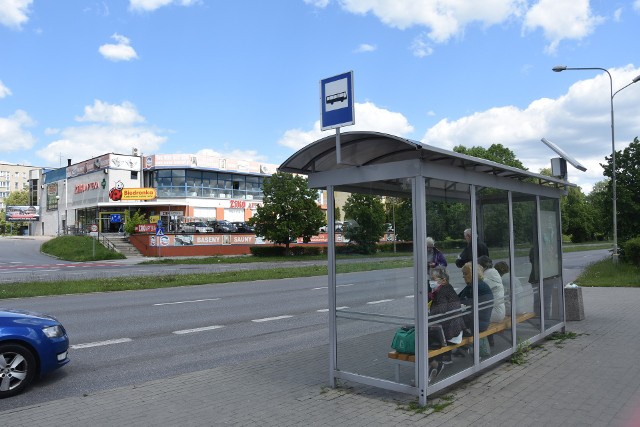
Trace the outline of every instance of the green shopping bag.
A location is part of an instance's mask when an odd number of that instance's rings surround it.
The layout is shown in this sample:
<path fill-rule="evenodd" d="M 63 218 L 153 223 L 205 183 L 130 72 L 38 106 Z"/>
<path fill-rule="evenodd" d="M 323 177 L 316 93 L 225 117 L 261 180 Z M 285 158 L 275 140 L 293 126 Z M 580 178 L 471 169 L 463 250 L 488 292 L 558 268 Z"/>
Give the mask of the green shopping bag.
<path fill-rule="evenodd" d="M 415 354 L 415 326 L 403 326 L 397 330 L 393 339 L 391 346 L 393 349 L 400 353 L 411 354 Z"/>

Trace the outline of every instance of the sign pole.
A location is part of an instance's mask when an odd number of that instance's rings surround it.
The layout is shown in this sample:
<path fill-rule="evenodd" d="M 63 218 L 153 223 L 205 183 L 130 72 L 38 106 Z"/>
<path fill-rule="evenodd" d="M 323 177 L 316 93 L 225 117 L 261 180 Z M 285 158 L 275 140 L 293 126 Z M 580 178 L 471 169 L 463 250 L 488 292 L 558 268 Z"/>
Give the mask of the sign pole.
<path fill-rule="evenodd" d="M 340 127 L 336 127 L 336 162 L 337 164 L 341 164 L 341 153 L 340 134 Z"/>

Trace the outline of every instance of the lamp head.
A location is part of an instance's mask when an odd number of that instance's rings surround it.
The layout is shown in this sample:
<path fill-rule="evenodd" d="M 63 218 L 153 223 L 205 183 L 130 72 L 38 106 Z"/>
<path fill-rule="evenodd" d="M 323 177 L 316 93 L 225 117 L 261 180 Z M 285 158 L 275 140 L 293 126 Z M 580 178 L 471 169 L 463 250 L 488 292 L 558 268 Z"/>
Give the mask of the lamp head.
<path fill-rule="evenodd" d="M 562 65 L 558 65 L 554 67 L 551 69 L 555 72 L 561 72 L 566 70 L 567 68 L 567 66 Z"/>
<path fill-rule="evenodd" d="M 632 81 L 632 83 L 636 83 L 636 82 L 640 81 L 640 75 L 636 76 Z"/>

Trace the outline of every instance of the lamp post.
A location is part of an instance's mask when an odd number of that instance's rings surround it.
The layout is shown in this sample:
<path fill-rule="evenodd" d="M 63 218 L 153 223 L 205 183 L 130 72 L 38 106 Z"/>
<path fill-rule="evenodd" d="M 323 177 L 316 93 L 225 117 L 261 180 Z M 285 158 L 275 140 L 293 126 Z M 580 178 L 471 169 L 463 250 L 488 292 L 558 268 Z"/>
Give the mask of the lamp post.
<path fill-rule="evenodd" d="M 612 162 L 612 186 L 613 220 L 613 251 L 612 258 L 614 263 L 618 262 L 617 226 L 617 205 L 616 182 L 616 157 L 615 144 L 614 121 L 614 115 L 613 100 L 615 95 L 627 87 L 639 81 L 640 81 L 640 75 L 634 78 L 630 83 L 614 92 L 613 91 L 613 86 L 612 77 L 608 70 L 600 67 L 570 67 L 559 65 L 552 68 L 553 72 L 561 72 L 567 70 L 600 70 L 606 72 L 610 81 L 610 105 L 611 127 Z"/>
<path fill-rule="evenodd" d="M 59 203 L 60 199 L 60 195 L 56 195 L 56 199 L 57 203 L 56 207 L 57 213 L 57 236 L 60 236 L 60 205 Z"/>

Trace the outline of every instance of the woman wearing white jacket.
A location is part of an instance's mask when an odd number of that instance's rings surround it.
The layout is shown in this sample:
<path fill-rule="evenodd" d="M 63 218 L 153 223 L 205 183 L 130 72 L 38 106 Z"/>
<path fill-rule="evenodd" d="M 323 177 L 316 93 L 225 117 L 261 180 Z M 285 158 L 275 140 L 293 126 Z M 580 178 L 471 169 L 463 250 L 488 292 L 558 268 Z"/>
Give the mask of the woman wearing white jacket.
<path fill-rule="evenodd" d="M 478 258 L 478 264 L 484 268 L 483 279 L 490 288 L 493 294 L 493 299 L 494 303 L 490 321 L 493 322 L 499 322 L 504 320 L 506 311 L 505 308 L 505 297 L 504 287 L 500 273 L 493 267 L 492 260 L 487 256 L 482 256 Z"/>

